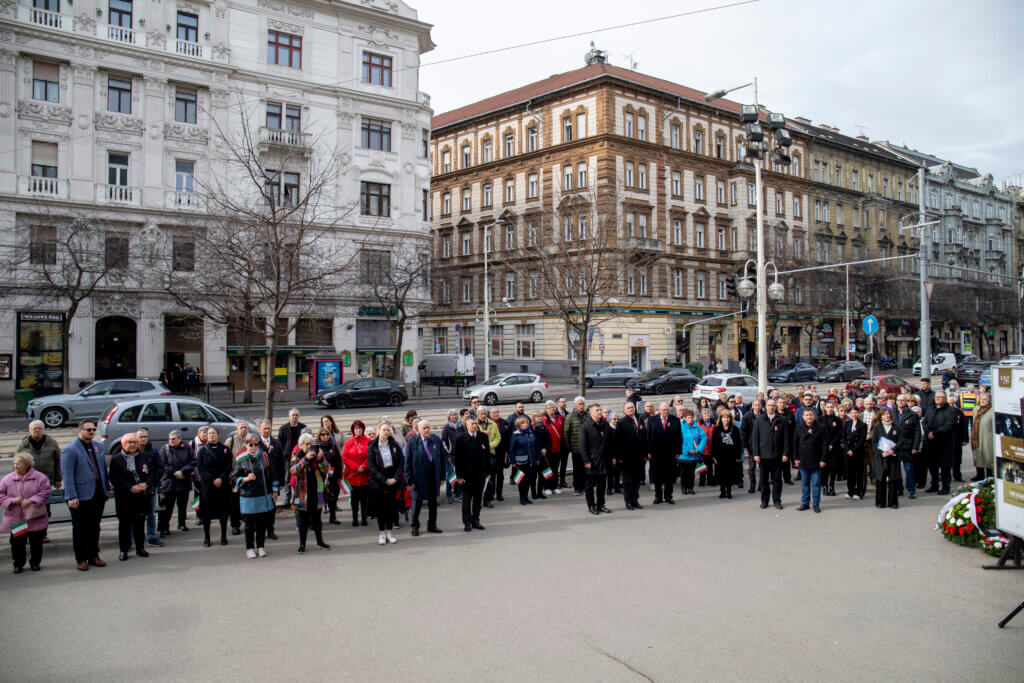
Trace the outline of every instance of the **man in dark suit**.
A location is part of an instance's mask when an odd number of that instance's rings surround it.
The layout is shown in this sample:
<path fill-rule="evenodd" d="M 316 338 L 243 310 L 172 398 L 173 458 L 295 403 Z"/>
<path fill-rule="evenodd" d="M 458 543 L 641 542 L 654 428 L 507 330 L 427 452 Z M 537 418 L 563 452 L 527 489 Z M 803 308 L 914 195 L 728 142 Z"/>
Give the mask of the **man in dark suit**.
<path fill-rule="evenodd" d="M 445 470 L 440 438 L 432 434 L 429 420 L 423 419 L 418 422 L 416 434 L 411 433 L 406 437 L 405 458 L 405 478 L 411 490 L 413 500 L 412 535 L 419 536 L 421 508 L 425 500 L 428 507 L 428 519 L 427 532 L 442 533 L 437 526 L 437 496 Z"/>
<path fill-rule="evenodd" d="M 93 442 L 96 430 L 96 420 L 86 418 L 78 425 L 78 437 L 61 452 L 61 477 L 64 484 L 64 496 L 70 511 L 73 527 L 73 542 L 78 570 L 87 571 L 90 565 L 102 568 L 106 564 L 99 556 L 100 525 L 105 504 L 109 496 L 109 482 L 105 454 Z"/>
<path fill-rule="evenodd" d="M 614 433 L 615 448 L 613 450 L 621 465 L 623 492 L 626 510 L 643 509 L 638 500 L 639 483 L 644 477 L 644 464 L 647 459 L 647 442 L 646 431 L 636 412 L 636 405 L 628 400 L 624 405 L 624 415 L 619 420 Z"/>
<path fill-rule="evenodd" d="M 651 416 L 647 421 L 648 456 L 651 462 L 651 477 L 655 487 L 654 505 L 666 502 L 673 505 L 672 489 L 677 470 L 676 460 L 682 450 L 680 422 L 677 416 L 671 415 L 668 403 L 662 402 L 659 406 L 657 415 Z"/>
<path fill-rule="evenodd" d="M 747 465 L 747 471 L 749 479 L 749 484 L 748 493 L 755 493 L 757 476 L 756 473 L 757 463 L 755 463 L 751 441 L 754 424 L 762 411 L 762 404 L 761 400 L 755 398 L 751 404 L 751 409 L 747 411 L 742 420 L 740 428 Z"/>
<path fill-rule="evenodd" d="M 491 454 L 488 436 L 480 431 L 478 421 L 469 417 L 466 421 L 466 431 L 456 438 L 454 446 L 454 468 L 458 483 L 462 486 L 462 515 L 465 531 L 469 533 L 472 529 L 485 530 L 479 521 L 481 505 L 481 499 L 486 477 L 490 469 Z"/>
<path fill-rule="evenodd" d="M 590 419 L 582 424 L 579 437 L 582 461 L 587 474 L 585 493 L 589 510 L 592 514 L 609 513 L 612 511 L 605 506 L 605 482 L 610 466 L 614 464 L 611 440 L 614 432 L 604 417 L 601 405 L 594 403 L 589 408 Z"/>
<path fill-rule="evenodd" d="M 299 421 L 299 411 L 293 408 L 289 412 L 289 421 L 279 428 L 278 439 L 281 445 L 282 452 L 285 463 L 289 463 L 291 458 L 293 449 L 298 445 L 298 437 L 307 426 Z M 285 489 L 285 499 L 284 503 L 286 507 L 290 505 L 292 488 L 288 485 Z"/>
<path fill-rule="evenodd" d="M 754 423 L 751 435 L 751 447 L 755 462 L 759 464 L 761 484 L 761 509 L 767 508 L 770 496 L 776 508 L 781 510 L 782 470 L 783 465 L 788 462 L 791 445 L 792 434 L 789 421 L 786 416 L 778 412 L 776 400 L 770 398 L 766 403 L 764 412 L 758 416 Z"/>

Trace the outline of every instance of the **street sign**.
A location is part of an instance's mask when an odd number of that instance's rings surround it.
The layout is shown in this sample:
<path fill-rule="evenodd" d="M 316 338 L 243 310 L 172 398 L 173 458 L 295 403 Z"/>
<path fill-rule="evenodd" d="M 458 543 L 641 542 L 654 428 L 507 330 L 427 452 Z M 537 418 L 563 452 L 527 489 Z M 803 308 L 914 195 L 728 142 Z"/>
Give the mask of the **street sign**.
<path fill-rule="evenodd" d="M 872 335 L 878 331 L 879 325 L 877 318 L 872 315 L 868 315 L 863 319 L 862 328 L 865 334 Z"/>
<path fill-rule="evenodd" d="M 461 330 L 461 324 L 457 323 L 456 323 L 454 327 L 456 333 L 459 333 Z"/>
<path fill-rule="evenodd" d="M 599 350 L 600 352 L 604 352 L 605 350 L 605 344 L 603 343 L 602 342 L 599 346 Z"/>

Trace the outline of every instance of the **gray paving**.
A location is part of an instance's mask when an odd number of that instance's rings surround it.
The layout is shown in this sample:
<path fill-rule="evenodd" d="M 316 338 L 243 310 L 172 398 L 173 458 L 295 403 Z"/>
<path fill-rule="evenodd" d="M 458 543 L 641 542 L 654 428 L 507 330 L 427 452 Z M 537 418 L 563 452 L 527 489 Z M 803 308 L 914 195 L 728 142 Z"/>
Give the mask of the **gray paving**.
<path fill-rule="evenodd" d="M 106 523 L 102 540 L 109 567 L 78 574 L 71 560 L 69 527 L 54 528 L 41 573 L 0 574 L 6 627 L 2 631 L 4 680 L 303 680 L 620 681 L 740 680 L 765 681 L 961 680 L 1024 681 L 1024 616 L 1001 632 L 994 624 L 1024 597 L 1022 573 L 981 571 L 986 555 L 945 542 L 931 528 L 942 498 L 928 494 L 894 511 L 878 511 L 871 502 L 825 498 L 824 513 L 797 512 L 798 487 L 785 487 L 785 511 L 762 510 L 746 492 L 724 502 L 711 490 L 641 511 L 625 512 L 619 499 L 610 502 L 614 514 L 592 517 L 581 499 L 565 495 L 524 508 L 508 500 L 482 515 L 487 531 L 462 532 L 455 506 L 442 506 L 440 522 L 446 533 L 413 539 L 403 527 L 396 546 L 378 547 L 375 528 L 329 527 L 328 540 L 335 548 L 298 556 L 289 514 L 279 517 L 282 540 L 268 544 L 270 558 L 245 561 L 238 536 L 225 548 L 201 549 L 199 532 L 177 533 L 149 558 L 117 563 L 112 524 Z M 0 562 L 9 567 L 9 548 L 2 544 Z"/>

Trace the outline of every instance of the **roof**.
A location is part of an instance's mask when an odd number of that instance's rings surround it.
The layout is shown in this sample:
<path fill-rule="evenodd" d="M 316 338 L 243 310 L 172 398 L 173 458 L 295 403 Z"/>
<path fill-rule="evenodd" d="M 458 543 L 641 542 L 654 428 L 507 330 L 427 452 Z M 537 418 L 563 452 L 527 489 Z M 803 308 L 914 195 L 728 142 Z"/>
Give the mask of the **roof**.
<path fill-rule="evenodd" d="M 911 159 L 918 165 L 924 165 L 930 168 L 936 166 L 940 166 L 949 162 L 955 176 L 960 179 L 964 179 L 975 178 L 981 175 L 977 169 L 969 167 L 946 160 L 939 157 L 902 146 L 887 142 L 886 146 L 905 157 Z"/>
<path fill-rule="evenodd" d="M 431 125 L 433 130 L 507 108 L 517 104 L 524 104 L 536 98 L 605 76 L 616 78 L 641 86 L 656 89 L 695 102 L 704 103 L 705 92 L 658 78 L 600 62 L 572 71 L 561 73 L 438 115 L 432 118 Z M 740 104 L 727 99 L 717 99 L 711 106 L 738 113 Z"/>
<path fill-rule="evenodd" d="M 802 131 L 809 136 L 819 138 L 827 142 L 852 148 L 856 150 L 885 158 L 886 160 L 911 165 L 905 158 L 877 144 L 859 138 L 848 136 L 827 128 L 794 120 L 787 118 L 787 126 L 792 130 Z"/>

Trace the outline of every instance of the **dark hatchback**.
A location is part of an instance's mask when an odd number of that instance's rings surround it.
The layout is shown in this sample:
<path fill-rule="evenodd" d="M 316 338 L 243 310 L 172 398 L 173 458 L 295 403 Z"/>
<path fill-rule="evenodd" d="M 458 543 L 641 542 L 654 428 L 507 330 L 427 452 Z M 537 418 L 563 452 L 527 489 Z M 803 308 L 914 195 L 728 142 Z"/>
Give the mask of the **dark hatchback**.
<path fill-rule="evenodd" d="M 864 364 L 856 361 L 850 361 L 848 362 L 835 362 L 827 366 L 818 373 L 817 377 L 817 381 L 824 382 L 846 382 L 863 377 L 865 377 L 869 374 Z"/>
<path fill-rule="evenodd" d="M 780 366 L 768 373 L 768 381 L 785 383 L 789 382 L 812 381 L 817 379 L 818 371 L 816 367 L 808 363 L 785 364 Z"/>
<path fill-rule="evenodd" d="M 643 393 L 651 393 L 658 394 L 678 392 L 687 393 L 692 392 L 694 387 L 700 380 L 686 368 L 679 368 L 669 367 L 652 369 L 636 379 L 629 381 L 627 385 Z"/>
<path fill-rule="evenodd" d="M 978 361 L 969 361 L 963 363 L 957 367 L 955 373 L 957 381 L 961 386 L 968 383 L 977 384 L 980 380 L 982 374 L 986 369 L 990 367 L 990 363 Z"/>
<path fill-rule="evenodd" d="M 380 378 L 365 378 L 347 381 L 337 387 L 319 392 L 314 399 L 317 404 L 330 408 L 347 408 L 351 406 L 376 405 L 398 406 L 408 400 L 408 395 L 405 384 L 393 380 Z"/>

